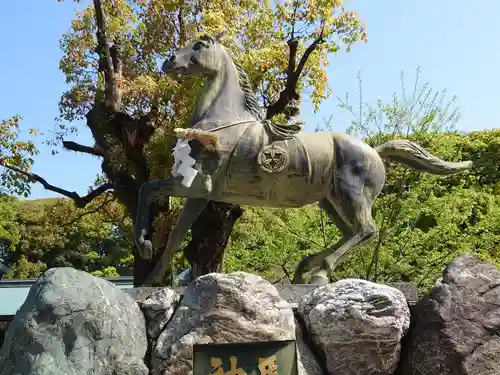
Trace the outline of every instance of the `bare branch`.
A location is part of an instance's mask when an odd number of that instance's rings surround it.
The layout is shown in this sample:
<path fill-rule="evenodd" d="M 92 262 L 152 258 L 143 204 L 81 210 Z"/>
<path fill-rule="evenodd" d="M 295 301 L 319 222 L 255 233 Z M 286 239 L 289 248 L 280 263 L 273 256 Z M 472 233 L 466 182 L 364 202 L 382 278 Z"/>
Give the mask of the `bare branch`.
<path fill-rule="evenodd" d="M 285 261 L 284 263 L 280 265 L 283 273 L 285 275 L 272 282 L 273 285 L 275 285 L 279 283 L 282 283 L 285 278 L 290 282 L 292 281 L 292 276 L 288 270 L 287 270 L 286 266 L 288 262 L 289 261 Z"/>
<path fill-rule="evenodd" d="M 299 79 L 311 54 L 317 49 L 320 44 L 324 43 L 323 33 L 323 29 L 322 29 L 318 38 L 317 38 L 307 47 L 296 68 L 297 51 L 299 43 L 297 39 L 293 36 L 287 43 L 289 47 L 289 59 L 286 74 L 287 78 L 285 88 L 280 93 L 278 100 L 267 108 L 266 118 L 269 119 L 278 114 L 287 112 L 287 106 L 293 101 L 298 101 L 300 97 L 296 90 Z"/>
<path fill-rule="evenodd" d="M 6 168 L 23 175 L 27 177 L 31 182 L 37 182 L 41 184 L 46 190 L 52 191 L 64 196 L 71 198 L 75 203 L 78 208 L 83 208 L 94 199 L 102 194 L 107 191 L 114 188 L 113 184 L 109 182 L 102 185 L 92 191 L 86 195 L 82 197 L 77 193 L 73 191 L 73 192 L 57 187 L 48 183 L 45 179 L 38 175 L 30 172 L 24 171 L 14 166 L 1 164 Z"/>
<path fill-rule="evenodd" d="M 113 108 L 113 110 L 118 111 L 120 106 L 120 100 L 115 72 L 115 66 L 120 70 L 120 65 L 118 55 L 118 50 L 114 49 L 115 59 L 113 59 L 113 55 L 111 51 L 110 44 L 107 39 L 106 32 L 107 30 L 106 19 L 103 5 L 101 0 L 94 0 L 95 14 L 97 29 L 96 35 L 98 44 L 97 49 L 102 61 L 99 66 L 103 69 L 105 84 L 105 98 L 108 105 Z"/>
<path fill-rule="evenodd" d="M 63 141 L 63 147 L 67 149 L 72 151 L 84 153 L 96 156 L 104 157 L 105 156 L 103 152 L 99 149 L 95 147 L 86 146 L 72 141 Z"/>
<path fill-rule="evenodd" d="M 287 269 L 286 266 L 288 262 L 289 261 L 285 261 L 282 265 L 281 263 L 281 268 L 286 277 L 289 281 L 293 281 L 291 280 L 293 279 L 290 273 Z"/>

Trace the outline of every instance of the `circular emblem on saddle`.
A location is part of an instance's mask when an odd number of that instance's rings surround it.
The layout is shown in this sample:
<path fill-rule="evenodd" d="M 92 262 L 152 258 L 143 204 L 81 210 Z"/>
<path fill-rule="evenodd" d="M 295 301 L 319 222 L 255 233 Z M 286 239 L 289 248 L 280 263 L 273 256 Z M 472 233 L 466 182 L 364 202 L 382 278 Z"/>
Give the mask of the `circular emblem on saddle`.
<path fill-rule="evenodd" d="M 262 148 L 262 149 L 257 156 L 257 160 L 258 164 L 262 170 L 268 173 L 278 173 L 284 170 L 288 163 L 288 154 L 286 150 L 278 146 L 271 144 Z"/>

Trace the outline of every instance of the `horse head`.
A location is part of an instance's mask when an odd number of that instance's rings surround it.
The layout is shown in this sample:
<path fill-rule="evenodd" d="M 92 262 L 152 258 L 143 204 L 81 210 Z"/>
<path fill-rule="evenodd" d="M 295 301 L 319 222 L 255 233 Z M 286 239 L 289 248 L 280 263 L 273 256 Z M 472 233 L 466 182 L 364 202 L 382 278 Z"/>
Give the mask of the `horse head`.
<path fill-rule="evenodd" d="M 204 35 L 187 43 L 187 45 L 179 49 L 167 59 L 165 61 L 162 66 L 162 71 L 166 74 L 170 74 L 191 75 L 204 77 L 215 75 L 221 69 L 223 52 L 220 41 L 225 35 L 225 31 L 216 36 Z"/>

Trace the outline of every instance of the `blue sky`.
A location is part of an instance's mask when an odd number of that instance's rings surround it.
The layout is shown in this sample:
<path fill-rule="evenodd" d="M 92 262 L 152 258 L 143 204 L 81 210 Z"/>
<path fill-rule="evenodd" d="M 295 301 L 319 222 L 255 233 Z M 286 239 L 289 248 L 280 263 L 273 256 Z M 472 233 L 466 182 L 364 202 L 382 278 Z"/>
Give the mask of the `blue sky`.
<path fill-rule="evenodd" d="M 365 100 L 372 103 L 378 98 L 389 101 L 393 92 L 400 89 L 399 72 L 404 70 L 409 86 L 413 83 L 416 67 L 421 66 L 421 79 L 437 90 L 446 88 L 450 95 L 457 95 L 462 115 L 458 128 L 465 131 L 495 128 L 500 119 L 497 103 L 499 97 L 496 86 L 500 80 L 500 53 L 497 47 L 500 32 L 496 24 L 500 10 L 500 3 L 489 0 L 483 0 L 473 5 L 463 0 L 373 2 L 368 0 L 353 0 L 345 2 L 347 8 L 354 10 L 367 22 L 369 43 L 355 45 L 350 53 L 341 52 L 331 58 L 328 74 L 334 94 L 315 115 L 306 101 L 302 110 L 302 117 L 312 128 L 333 114 L 333 125 L 337 131 L 344 131 L 351 118 L 346 112 L 338 108 L 335 95 L 343 97 L 346 93 L 357 95 L 357 72 L 361 71 Z M 2 85 L 0 92 L 0 119 L 18 113 L 24 116 L 24 128 L 37 127 L 48 137 L 58 113 L 57 104 L 61 93 L 65 88 L 64 78 L 58 67 L 60 57 L 59 38 L 67 30 L 77 5 L 70 1 L 60 3 L 55 0 L 43 1 L 6 1 L 0 14 L 0 43 L 4 52 L 0 62 Z M 42 153 L 37 158 L 33 171 L 43 176 L 52 184 L 84 194 L 101 168 L 99 159 L 64 151 L 52 157 L 50 148 L 42 145 L 42 137 L 36 141 Z M 92 137 L 82 123 L 81 130 L 75 141 L 92 145 Z M 33 185 L 31 198 L 55 196 L 38 185 Z"/>

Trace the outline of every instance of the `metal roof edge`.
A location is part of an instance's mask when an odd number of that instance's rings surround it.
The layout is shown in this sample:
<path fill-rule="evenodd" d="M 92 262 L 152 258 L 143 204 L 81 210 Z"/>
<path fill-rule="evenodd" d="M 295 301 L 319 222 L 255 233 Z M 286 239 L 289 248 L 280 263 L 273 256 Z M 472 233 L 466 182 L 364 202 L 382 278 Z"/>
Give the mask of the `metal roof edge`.
<path fill-rule="evenodd" d="M 0 288 L 17 288 L 30 287 L 38 280 L 33 278 L 31 279 L 4 279 L 0 280 Z M 115 285 L 133 285 L 133 276 L 123 276 L 121 277 L 101 277 Z"/>

